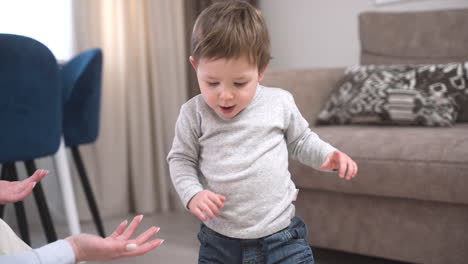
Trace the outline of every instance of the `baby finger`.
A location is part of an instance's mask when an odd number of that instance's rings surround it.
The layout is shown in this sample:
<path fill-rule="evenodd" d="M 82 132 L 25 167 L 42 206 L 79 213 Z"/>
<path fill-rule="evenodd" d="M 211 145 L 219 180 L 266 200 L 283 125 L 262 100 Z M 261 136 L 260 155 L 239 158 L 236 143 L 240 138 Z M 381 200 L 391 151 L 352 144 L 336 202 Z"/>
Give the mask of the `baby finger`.
<path fill-rule="evenodd" d="M 210 201 L 216 205 L 218 209 L 219 208 L 221 208 L 225 205 L 223 205 L 223 200 L 221 198 L 222 196 L 214 194 L 213 196 L 209 197 Z"/>
<path fill-rule="evenodd" d="M 219 215 L 219 210 L 216 204 L 209 200 L 207 203 L 208 206 L 211 210 L 215 216 Z"/>
<path fill-rule="evenodd" d="M 200 206 L 200 208 L 204 214 L 205 213 L 208 217 L 210 219 L 211 219 L 215 217 L 213 212 L 211 210 L 207 204 L 204 204 Z"/>
<path fill-rule="evenodd" d="M 355 177 L 357 174 L 358 170 L 358 166 L 356 162 L 353 162 L 354 164 L 355 169 L 353 177 Z"/>
<path fill-rule="evenodd" d="M 203 213 L 199 208 L 194 208 L 192 211 L 192 213 L 196 216 L 202 221 L 204 222 L 208 220 L 207 219 L 205 215 Z"/>

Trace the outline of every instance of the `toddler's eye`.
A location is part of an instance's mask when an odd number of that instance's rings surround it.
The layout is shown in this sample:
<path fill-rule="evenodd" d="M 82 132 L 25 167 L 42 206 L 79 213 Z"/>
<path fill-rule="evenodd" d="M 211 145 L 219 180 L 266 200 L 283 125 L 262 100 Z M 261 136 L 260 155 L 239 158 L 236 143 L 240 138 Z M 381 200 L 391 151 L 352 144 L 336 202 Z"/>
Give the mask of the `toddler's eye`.
<path fill-rule="evenodd" d="M 218 82 L 208 82 L 207 84 L 210 86 L 214 87 L 218 85 L 220 83 Z"/>
<path fill-rule="evenodd" d="M 240 82 L 236 82 L 233 84 L 237 87 L 242 87 L 246 85 L 247 83 L 248 82 L 238 83 Z"/>

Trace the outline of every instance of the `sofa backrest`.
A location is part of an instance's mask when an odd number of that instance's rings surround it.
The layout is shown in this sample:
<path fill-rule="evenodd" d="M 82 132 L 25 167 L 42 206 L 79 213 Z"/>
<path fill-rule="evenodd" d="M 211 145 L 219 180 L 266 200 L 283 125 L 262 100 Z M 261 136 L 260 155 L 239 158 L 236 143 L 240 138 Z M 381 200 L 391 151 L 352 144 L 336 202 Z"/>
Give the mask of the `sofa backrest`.
<path fill-rule="evenodd" d="M 460 62 L 468 62 L 468 9 L 450 9 L 444 10 L 405 12 L 364 12 L 359 15 L 359 28 L 361 51 L 361 64 L 365 65 L 372 64 L 418 64 Z M 463 105 L 459 118 L 459 122 L 468 122 L 468 105 Z"/>
<path fill-rule="evenodd" d="M 310 125 L 315 125 L 316 119 L 321 108 L 338 82 L 344 75 L 344 68 L 310 68 L 308 69 L 274 70 L 267 70 L 264 78 L 261 82 L 262 85 L 273 87 L 281 88 L 291 92 L 301 113 Z"/>

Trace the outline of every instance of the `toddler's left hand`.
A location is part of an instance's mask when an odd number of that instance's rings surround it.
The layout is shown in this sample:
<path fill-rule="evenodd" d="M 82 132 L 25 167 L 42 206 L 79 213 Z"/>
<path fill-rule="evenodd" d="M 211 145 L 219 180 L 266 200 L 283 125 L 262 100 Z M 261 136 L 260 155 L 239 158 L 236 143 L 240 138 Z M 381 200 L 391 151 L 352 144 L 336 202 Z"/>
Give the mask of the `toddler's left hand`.
<path fill-rule="evenodd" d="M 321 165 L 320 169 L 334 170 L 338 170 L 340 179 L 345 177 L 348 180 L 354 177 L 358 170 L 358 166 L 349 156 L 342 152 L 338 151 L 333 152 L 328 154 L 325 159 L 324 163 Z"/>

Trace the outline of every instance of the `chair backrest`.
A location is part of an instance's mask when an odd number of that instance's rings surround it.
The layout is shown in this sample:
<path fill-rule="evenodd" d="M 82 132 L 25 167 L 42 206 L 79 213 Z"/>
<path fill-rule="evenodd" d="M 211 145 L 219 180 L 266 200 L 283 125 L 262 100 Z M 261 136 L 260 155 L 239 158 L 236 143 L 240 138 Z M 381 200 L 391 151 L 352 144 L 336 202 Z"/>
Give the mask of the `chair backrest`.
<path fill-rule="evenodd" d="M 62 104 L 61 82 L 56 59 L 50 50 L 40 42 L 28 37 L 10 34 L 0 34 L 0 163 L 14 161 L 35 159 L 55 153 L 58 148 L 61 134 Z"/>
<path fill-rule="evenodd" d="M 100 105 L 102 70 L 102 53 L 101 49 L 95 48 L 83 52 L 79 54 L 62 66 L 61 71 L 64 87 L 64 106 L 63 129 L 66 146 L 74 146 L 87 143 L 94 142 L 98 136 L 99 128 Z"/>

